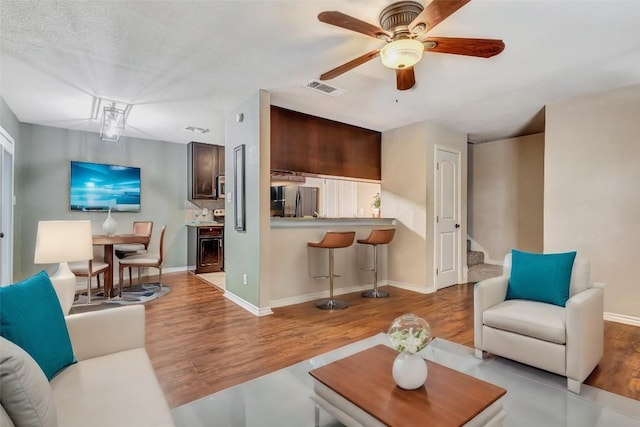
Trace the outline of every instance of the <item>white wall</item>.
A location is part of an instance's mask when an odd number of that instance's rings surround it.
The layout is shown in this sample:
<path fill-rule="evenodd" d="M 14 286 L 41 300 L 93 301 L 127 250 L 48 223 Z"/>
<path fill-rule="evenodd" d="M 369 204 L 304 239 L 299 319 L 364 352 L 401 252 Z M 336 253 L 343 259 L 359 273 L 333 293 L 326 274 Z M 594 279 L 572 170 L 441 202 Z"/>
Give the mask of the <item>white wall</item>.
<path fill-rule="evenodd" d="M 434 212 L 435 178 L 434 168 L 436 147 L 449 148 L 461 152 L 461 234 L 466 237 L 467 161 L 467 142 L 466 135 L 443 127 L 431 122 L 421 122 L 384 132 L 382 136 L 382 182 L 381 213 L 383 217 L 392 217 L 397 219 L 396 236 L 389 246 L 389 281 L 395 285 L 421 292 L 435 292 L 434 241 L 435 216 Z M 466 251 L 461 248 L 461 267 L 466 264 Z"/>
<path fill-rule="evenodd" d="M 468 205 L 469 219 L 468 223 L 469 234 L 488 254 L 490 261 L 501 262 L 506 254 L 513 248 L 533 252 L 543 252 L 544 161 L 544 133 L 496 141 L 469 146 L 469 198 Z"/>
<path fill-rule="evenodd" d="M 605 296 L 605 311 L 640 318 L 640 304 L 637 267 L 640 248 L 640 159 L 640 84 L 603 93 L 571 99 L 547 106 L 546 111 L 544 223 L 544 252 L 556 252 L 576 249 L 591 260 L 591 280 L 606 283 Z"/>

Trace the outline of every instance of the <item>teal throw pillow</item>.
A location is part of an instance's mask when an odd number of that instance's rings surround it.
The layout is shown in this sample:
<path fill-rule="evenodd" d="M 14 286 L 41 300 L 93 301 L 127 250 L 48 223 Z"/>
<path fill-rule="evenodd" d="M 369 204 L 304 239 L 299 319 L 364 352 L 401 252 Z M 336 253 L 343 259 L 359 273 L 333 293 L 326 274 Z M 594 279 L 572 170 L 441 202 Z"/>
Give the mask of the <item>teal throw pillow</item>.
<path fill-rule="evenodd" d="M 0 335 L 25 350 L 38 364 L 45 374 L 48 380 L 54 377 L 60 370 L 76 361 L 74 355 L 63 312 L 52 284 L 46 272 L 42 271 L 34 276 L 21 282 L 5 287 L 0 287 Z"/>
<path fill-rule="evenodd" d="M 540 254 L 523 252 L 516 250 L 512 250 L 512 264 L 506 299 L 523 299 L 548 303 L 564 307 L 569 297 L 569 293 L 571 274 L 576 252 L 549 254 Z"/>

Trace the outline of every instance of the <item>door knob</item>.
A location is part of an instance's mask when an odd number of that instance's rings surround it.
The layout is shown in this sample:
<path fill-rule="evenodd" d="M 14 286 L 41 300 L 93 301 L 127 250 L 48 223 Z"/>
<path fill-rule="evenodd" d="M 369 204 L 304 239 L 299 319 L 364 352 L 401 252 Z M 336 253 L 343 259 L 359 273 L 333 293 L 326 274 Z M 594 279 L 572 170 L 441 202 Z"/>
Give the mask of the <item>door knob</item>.
<path fill-rule="evenodd" d="M 460 228 L 460 224 L 455 224 L 455 228 Z"/>

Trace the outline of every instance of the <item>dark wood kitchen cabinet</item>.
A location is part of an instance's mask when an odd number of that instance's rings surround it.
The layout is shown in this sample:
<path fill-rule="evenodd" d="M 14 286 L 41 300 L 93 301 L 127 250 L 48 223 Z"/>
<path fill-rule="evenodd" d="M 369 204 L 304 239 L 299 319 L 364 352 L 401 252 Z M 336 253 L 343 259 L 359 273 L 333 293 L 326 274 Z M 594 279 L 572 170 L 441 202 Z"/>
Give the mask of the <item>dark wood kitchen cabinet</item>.
<path fill-rule="evenodd" d="M 191 199 L 218 199 L 217 178 L 224 174 L 224 146 L 194 142 L 190 142 L 188 146 L 188 194 Z"/>
<path fill-rule="evenodd" d="M 193 271 L 197 274 L 203 273 L 224 271 L 224 227 L 220 226 L 188 226 L 188 245 L 187 254 L 189 270 Z"/>
<path fill-rule="evenodd" d="M 379 132 L 294 111 L 271 105 L 271 169 L 315 174 L 381 180 L 381 133 Z"/>

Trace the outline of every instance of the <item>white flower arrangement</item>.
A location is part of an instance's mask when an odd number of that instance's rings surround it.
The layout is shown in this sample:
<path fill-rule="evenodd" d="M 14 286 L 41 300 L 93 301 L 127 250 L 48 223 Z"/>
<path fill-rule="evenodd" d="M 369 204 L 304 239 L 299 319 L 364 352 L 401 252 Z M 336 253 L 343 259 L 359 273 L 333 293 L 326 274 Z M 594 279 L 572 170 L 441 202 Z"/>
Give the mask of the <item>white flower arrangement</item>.
<path fill-rule="evenodd" d="M 427 346 L 431 340 L 430 327 L 426 321 L 413 314 L 406 314 L 395 319 L 388 332 L 389 339 L 393 348 L 400 352 L 404 352 L 412 354 L 419 352 Z"/>
<path fill-rule="evenodd" d="M 418 352 L 425 348 L 430 341 L 430 333 L 424 328 L 415 329 L 411 328 L 410 329 L 400 330 L 396 331 L 389 335 L 393 347 L 400 352 L 405 352 L 413 354 Z"/>

